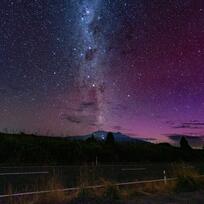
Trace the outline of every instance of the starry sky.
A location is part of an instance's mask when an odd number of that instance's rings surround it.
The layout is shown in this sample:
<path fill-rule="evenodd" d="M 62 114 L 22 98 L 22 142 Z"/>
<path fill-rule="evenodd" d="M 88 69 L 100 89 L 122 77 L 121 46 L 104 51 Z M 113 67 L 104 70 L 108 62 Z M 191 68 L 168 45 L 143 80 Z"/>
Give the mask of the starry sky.
<path fill-rule="evenodd" d="M 2 0 L 0 6 L 0 131 L 23 132 L 62 136 L 73 135 L 81 135 L 100 130 L 119 132 L 155 142 L 166 141 L 175 142 L 182 134 L 200 144 L 204 141 L 204 1 L 199 0 L 71 0 Z"/>

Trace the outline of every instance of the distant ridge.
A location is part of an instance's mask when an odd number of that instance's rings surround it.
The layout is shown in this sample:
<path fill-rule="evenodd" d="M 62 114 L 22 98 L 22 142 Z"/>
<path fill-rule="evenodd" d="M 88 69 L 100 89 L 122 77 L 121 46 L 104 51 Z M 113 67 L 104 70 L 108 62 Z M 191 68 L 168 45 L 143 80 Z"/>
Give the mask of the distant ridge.
<path fill-rule="evenodd" d="M 84 141 L 93 136 L 94 136 L 96 140 L 101 141 L 106 140 L 106 139 L 108 132 L 106 131 L 98 131 L 91 133 L 87 135 L 75 136 L 70 136 L 66 137 L 67 139 L 74 140 L 82 140 Z M 144 143 L 148 143 L 150 142 L 144 141 L 146 140 L 134 138 L 127 135 L 123 134 L 119 132 L 112 132 L 114 137 L 115 141 L 120 142 L 127 142 Z"/>

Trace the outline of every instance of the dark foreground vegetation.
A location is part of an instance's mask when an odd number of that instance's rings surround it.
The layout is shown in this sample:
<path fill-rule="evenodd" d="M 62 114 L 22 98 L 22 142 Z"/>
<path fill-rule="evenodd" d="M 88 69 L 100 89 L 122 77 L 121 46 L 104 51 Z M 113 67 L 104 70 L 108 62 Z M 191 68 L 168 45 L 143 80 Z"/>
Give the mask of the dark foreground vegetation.
<path fill-rule="evenodd" d="M 33 135 L 19 134 L 10 134 L 0 133 L 0 162 L 3 166 L 4 164 L 15 165 L 29 164 L 33 165 L 38 164 L 44 165 L 49 164 L 82 164 L 87 163 L 91 164 L 96 162 L 101 163 L 109 163 L 143 162 L 147 161 L 154 162 L 159 162 L 166 161 L 164 162 L 185 161 L 204 161 L 204 150 L 192 149 L 183 137 L 181 141 L 181 147 L 174 147 L 167 143 L 155 144 L 144 142 L 136 143 L 138 142 L 116 142 L 110 132 L 105 141 L 97 141 L 93 136 L 85 141 L 70 140 L 66 138 L 58 138 L 37 136 Z"/>
<path fill-rule="evenodd" d="M 125 186 L 120 186 L 120 187 L 109 181 L 101 179 L 101 188 L 86 188 L 89 184 L 89 177 L 84 178 L 80 185 L 78 190 L 70 192 L 56 191 L 49 193 L 41 195 L 17 197 L 11 197 L 4 200 L 0 200 L 0 204 L 69 204 L 111 204 L 161 204 L 159 203 L 166 204 L 183 204 L 190 203 L 203 204 L 204 200 L 203 193 L 204 185 L 204 181 L 202 176 L 191 166 L 187 166 L 183 164 L 178 164 L 174 166 L 174 177 L 178 179 L 165 182 L 164 181 L 144 183 Z M 55 179 L 51 179 L 48 184 L 47 189 L 52 189 L 52 190 L 65 188 Z"/>

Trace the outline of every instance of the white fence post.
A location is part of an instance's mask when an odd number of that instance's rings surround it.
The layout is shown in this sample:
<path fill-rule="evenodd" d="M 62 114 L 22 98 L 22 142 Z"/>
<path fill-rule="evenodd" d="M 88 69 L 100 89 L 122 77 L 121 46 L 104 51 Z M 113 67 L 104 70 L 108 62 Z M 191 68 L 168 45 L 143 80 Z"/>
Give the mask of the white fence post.
<path fill-rule="evenodd" d="M 166 172 L 167 171 L 163 170 L 164 178 L 164 182 L 166 185 L 167 181 Z"/>

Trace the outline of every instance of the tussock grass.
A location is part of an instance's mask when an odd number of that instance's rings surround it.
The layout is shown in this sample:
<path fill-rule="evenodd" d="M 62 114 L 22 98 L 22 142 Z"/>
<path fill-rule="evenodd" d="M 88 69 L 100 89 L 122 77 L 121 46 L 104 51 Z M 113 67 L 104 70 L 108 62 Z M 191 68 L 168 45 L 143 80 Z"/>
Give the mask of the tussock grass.
<path fill-rule="evenodd" d="M 161 182 L 156 182 L 140 184 L 136 184 L 132 186 L 128 186 L 122 189 L 121 194 L 122 199 L 127 200 L 135 199 L 142 196 L 151 196 L 156 194 L 159 195 L 166 194 L 170 194 L 172 193 L 175 186 L 175 182 L 174 181 L 170 181 L 165 184 L 162 180 Z"/>
<path fill-rule="evenodd" d="M 68 195 L 61 191 L 56 191 L 56 189 L 63 189 L 64 187 L 58 180 L 55 176 L 48 181 L 48 182 L 45 188 L 45 189 L 52 190 L 53 190 L 53 192 L 41 195 L 31 196 L 24 197 L 20 198 L 10 198 L 9 203 L 7 204 L 66 204 L 71 200 L 72 196 L 72 194 Z"/>
<path fill-rule="evenodd" d="M 174 165 L 173 172 L 175 177 L 177 177 L 175 189 L 175 191 L 193 191 L 197 190 L 201 187 L 202 179 L 198 176 L 200 176 L 199 172 L 193 167 L 185 164 L 183 163 L 179 164 Z"/>
<path fill-rule="evenodd" d="M 34 204 L 53 204 L 51 203 L 63 204 L 67 198 L 66 197 L 64 193 L 65 192 L 58 191 L 54 191 L 51 193 L 49 193 L 44 196 L 40 196 Z M 47 185 L 47 189 L 53 190 L 58 189 L 62 189 L 64 188 L 59 182 L 57 179 L 58 178 L 53 177 L 48 183 Z"/>
<path fill-rule="evenodd" d="M 176 192 L 187 191 L 191 191 L 198 190 L 204 183 L 199 176 L 199 172 L 192 167 L 185 164 L 174 164 L 172 170 L 172 176 L 178 179 L 174 181 L 168 181 L 165 184 L 164 181 L 139 184 L 132 185 L 128 186 L 119 187 L 114 184 L 116 183 L 103 179 L 99 179 L 97 183 L 102 185 L 104 187 L 93 189 L 88 189 L 85 187 L 96 184 L 95 175 L 90 175 L 94 172 L 86 167 L 81 169 L 81 173 L 79 179 L 79 185 L 80 187 L 78 191 L 70 193 L 57 191 L 39 196 L 36 196 L 29 199 L 19 199 L 14 201 L 12 198 L 9 200 L 8 204 L 64 204 L 73 203 L 71 204 L 80 203 L 95 203 L 99 202 L 104 203 L 111 203 L 111 201 L 138 199 L 141 196 L 147 196 L 167 194 L 172 194 Z M 64 187 L 58 180 L 58 179 L 54 177 L 48 183 L 44 188 L 50 190 L 63 189 Z M 8 188 L 8 194 L 12 194 L 12 189 L 10 185 Z"/>
<path fill-rule="evenodd" d="M 83 185 L 81 185 L 77 193 L 78 194 L 76 194 L 74 199 L 84 200 L 85 199 L 91 199 L 95 197 L 96 197 L 95 192 L 95 190 L 93 189 L 88 189 Z"/>
<path fill-rule="evenodd" d="M 114 185 L 116 184 L 110 181 L 104 180 L 102 178 L 102 185 L 104 185 L 104 188 L 103 186 L 101 194 L 102 198 L 112 200 L 117 200 L 121 199 L 121 196 L 122 198 L 121 192 L 118 186 Z"/>

